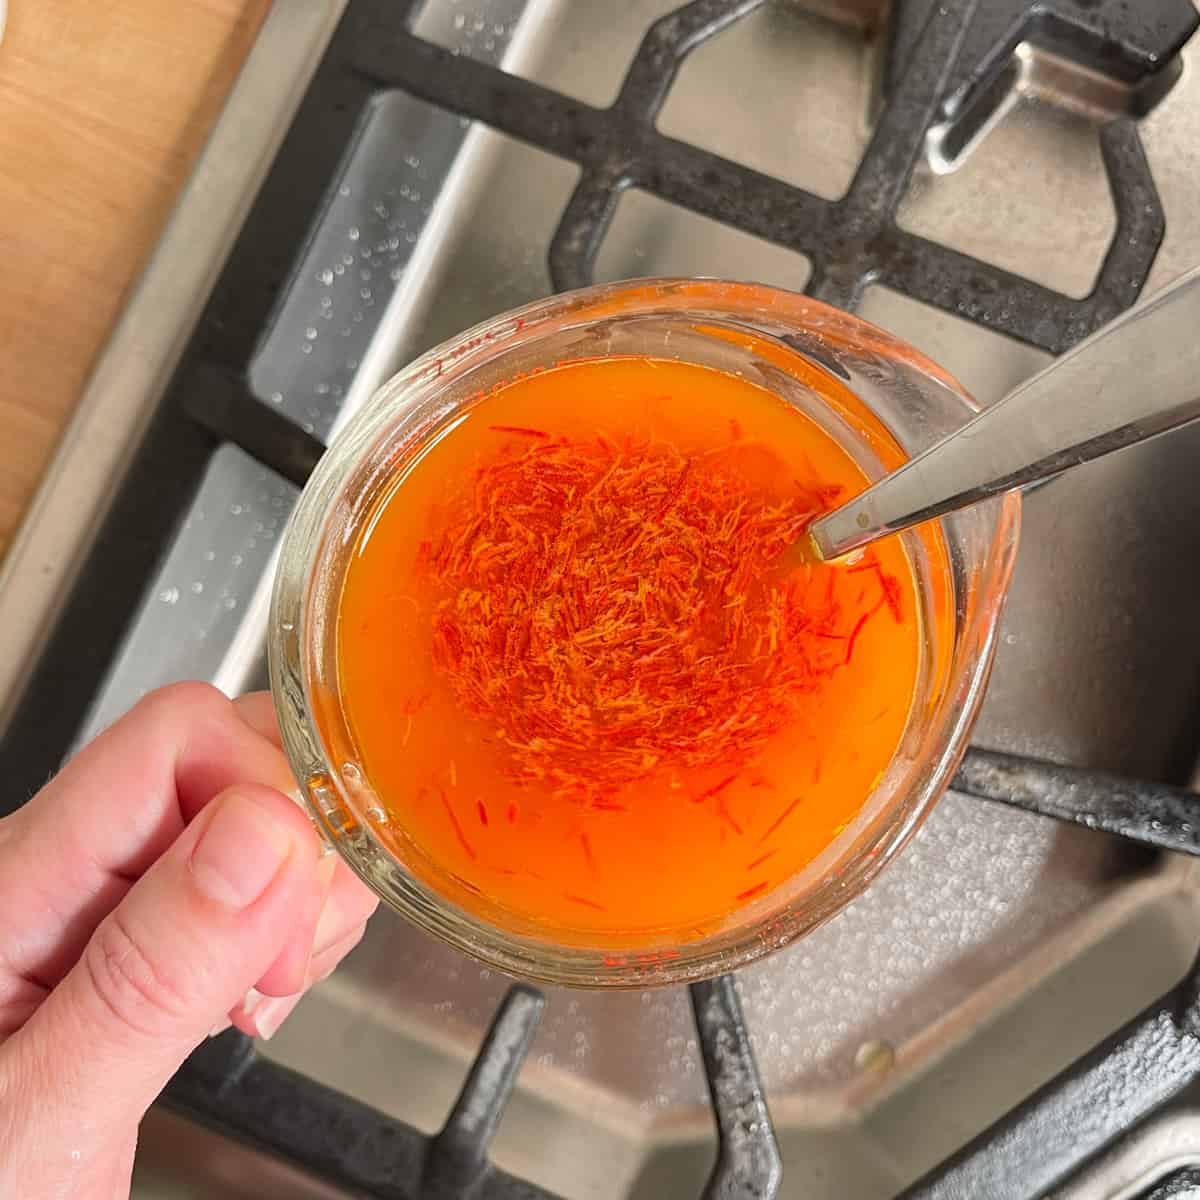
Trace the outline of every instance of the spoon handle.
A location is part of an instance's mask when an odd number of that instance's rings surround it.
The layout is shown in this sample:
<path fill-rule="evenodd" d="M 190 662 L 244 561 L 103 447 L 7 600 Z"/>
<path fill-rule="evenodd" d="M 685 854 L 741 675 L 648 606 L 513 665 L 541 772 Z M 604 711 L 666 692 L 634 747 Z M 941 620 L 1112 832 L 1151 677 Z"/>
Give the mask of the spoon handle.
<path fill-rule="evenodd" d="M 891 533 L 956 510 L 1005 491 L 1035 483 L 1077 465 L 1170 430 L 1200 417 L 1200 271 L 1198 267 L 1109 323 L 953 433 L 811 526 L 811 537 L 822 558 L 829 560 Z"/>

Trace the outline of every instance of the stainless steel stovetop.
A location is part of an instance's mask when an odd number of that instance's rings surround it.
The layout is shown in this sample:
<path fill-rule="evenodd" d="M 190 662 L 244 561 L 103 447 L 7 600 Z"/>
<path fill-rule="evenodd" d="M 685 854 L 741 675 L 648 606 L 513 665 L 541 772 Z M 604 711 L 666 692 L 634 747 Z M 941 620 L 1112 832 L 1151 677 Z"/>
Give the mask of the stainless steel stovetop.
<path fill-rule="evenodd" d="M 893 1195 L 1180 978 L 1200 946 L 1200 886 L 1190 861 L 1136 856 L 1105 837 L 950 793 L 903 857 L 851 908 L 816 934 L 741 975 L 743 1001 L 784 1154 L 785 1194 L 835 1198 Z M 400 364 L 468 324 L 551 291 L 545 249 L 578 176 L 574 166 L 394 91 L 376 102 L 255 358 L 250 380 L 259 399 L 325 440 Z M 1200 430 L 1189 430 L 1076 472 L 1028 497 L 1018 571 L 977 744 L 1151 778 L 1168 777 L 1196 747 L 1200 573 Z M 335 0 L 277 0 L 216 133 L 90 387 L 76 422 L 0 579 L 0 621 L 16 633 L 0 651 L 0 695 L 18 686 L 112 485 L 152 407 L 341 7 Z M 550 990 L 546 1017 L 493 1149 L 502 1167 L 573 1199 L 696 1196 L 711 1165 L 711 1116 L 684 993 L 601 995 Z M 1015 86 L 959 161 L 946 162 L 938 140 L 900 215 L 903 226 L 1076 296 L 1088 293 L 1115 225 L 1098 146 L 1097 118 L 1129 98 L 1060 61 L 1021 49 Z M 768 4 L 690 55 L 665 105 L 660 129 L 832 198 L 847 186 L 868 136 L 879 77 L 876 3 Z M 425 1130 L 436 1127 L 508 982 L 383 913 L 343 970 L 306 1000 L 266 1053 Z M 209 678 L 231 692 L 264 685 L 263 635 L 274 552 L 297 491 L 236 448 L 219 448 L 93 705 L 84 736 L 99 729 L 150 687 L 181 677 Z M 611 101 L 644 29 L 676 0 L 588 4 L 566 0 L 429 0 L 417 33 L 600 106 Z M 799 290 L 808 279 L 808 260 L 630 189 L 599 255 L 600 278 L 690 273 L 751 278 Z M 1140 126 L 1168 226 L 1148 289 L 1200 262 L 1200 47 L 1189 45 L 1181 79 Z M 1046 361 L 1044 354 L 875 286 L 859 311 L 915 343 L 988 402 Z M 1063 1195 L 1115 1198 L 1163 1162 L 1142 1143 Z M 158 1137 L 187 1139 L 171 1118 L 154 1118 L 138 1177 L 139 1196 L 185 1195 Z M 1176 1157 L 1200 1151 L 1195 1118 L 1185 1110 L 1161 1136 Z M 309 1194 L 248 1174 L 245 1195 Z"/>

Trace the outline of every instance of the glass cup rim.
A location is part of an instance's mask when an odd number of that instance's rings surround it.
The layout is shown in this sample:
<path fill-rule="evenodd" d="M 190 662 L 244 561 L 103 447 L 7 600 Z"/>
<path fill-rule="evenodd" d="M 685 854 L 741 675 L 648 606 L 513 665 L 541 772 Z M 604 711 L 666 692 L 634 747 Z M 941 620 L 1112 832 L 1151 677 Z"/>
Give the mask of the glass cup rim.
<path fill-rule="evenodd" d="M 320 732 L 311 694 L 308 652 L 314 623 L 309 612 L 323 544 L 342 484 L 370 446 L 376 446 L 400 418 L 405 405 L 426 403 L 436 397 L 443 372 L 459 369 L 496 351 L 497 343 L 551 320 L 569 318 L 581 326 L 602 318 L 611 304 L 620 306 L 619 315 L 665 311 L 663 315 L 770 317 L 795 324 L 835 345 L 839 340 L 889 357 L 900 356 L 922 374 L 949 388 L 962 407 L 964 418 L 977 407 L 965 389 L 927 357 L 887 331 L 807 297 L 758 284 L 683 278 L 663 278 L 604 284 L 557 295 L 496 316 L 435 347 L 385 382 L 332 442 L 299 501 L 283 537 L 267 632 L 271 682 L 285 749 L 299 777 L 301 795 L 319 831 L 374 891 L 417 926 L 491 966 L 540 981 L 586 987 L 637 987 L 688 982 L 740 967 L 808 933 L 858 895 L 909 841 L 944 790 L 966 749 L 966 739 L 982 698 L 996 643 L 999 602 L 984 619 L 981 641 L 966 672 L 967 685 L 957 712 L 946 722 L 940 753 L 906 805 L 899 786 L 890 809 L 872 814 L 866 837 L 853 846 L 836 840 L 782 888 L 739 911 L 758 918 L 689 943 L 645 953 L 624 949 L 615 952 L 523 936 L 459 907 L 418 878 L 369 831 Z M 1002 601 L 1008 583 L 1019 523 L 1020 502 L 1015 493 L 988 502 L 994 513 L 992 592 Z M 952 638 L 957 647 L 961 632 L 956 614 Z M 404 877 L 398 882 L 387 870 L 388 865 Z M 781 905 L 779 891 L 792 893 Z"/>

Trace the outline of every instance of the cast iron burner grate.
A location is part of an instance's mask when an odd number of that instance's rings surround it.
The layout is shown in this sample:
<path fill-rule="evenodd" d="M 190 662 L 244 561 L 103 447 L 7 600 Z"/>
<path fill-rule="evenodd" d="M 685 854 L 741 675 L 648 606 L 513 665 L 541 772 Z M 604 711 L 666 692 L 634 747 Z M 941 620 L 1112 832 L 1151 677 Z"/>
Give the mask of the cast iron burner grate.
<path fill-rule="evenodd" d="M 503 1173 L 487 1159 L 487 1150 L 536 1029 L 544 1001 L 538 990 L 514 984 L 501 1005 L 446 1123 L 431 1140 L 347 1097 L 257 1055 L 250 1039 L 231 1030 L 200 1048 L 168 1085 L 163 1098 L 177 1111 L 334 1180 L 386 1200 L 554 1200 L 549 1192 Z M 727 976 L 691 986 L 691 998 L 720 1137 L 719 1159 L 704 1194 L 714 1200 L 764 1199 L 778 1194 L 781 1163 L 733 980 Z"/>
<path fill-rule="evenodd" d="M 1077 300 L 899 228 L 894 218 L 933 124 L 965 110 L 997 80 L 1017 42 L 1029 36 L 1152 99 L 1177 70 L 1176 54 L 1199 22 L 1188 0 L 996 0 L 983 9 L 910 0 L 894 16 L 887 96 L 868 147 L 845 196 L 831 201 L 656 131 L 655 120 L 686 54 L 765 3 L 761 0 L 695 0 L 656 22 L 645 35 L 614 105 L 601 110 L 424 41 L 410 32 L 418 0 L 350 0 L 283 145 L 3 740 L 11 794 L 28 795 L 58 765 L 101 681 L 126 621 L 217 443 L 232 442 L 289 480 L 302 485 L 325 447 L 249 392 L 247 369 L 373 96 L 394 87 L 577 163 L 583 171 L 549 248 L 551 275 L 559 288 L 587 284 L 622 190 L 633 186 L 807 256 L 814 266 L 807 291 L 828 302 L 852 309 L 872 282 L 1051 352 L 1060 353 L 1136 300 L 1155 257 L 1166 224 L 1133 119 L 1117 117 L 1101 130 L 1102 153 L 1116 213 L 1116 229 L 1092 293 Z M 432 1138 L 257 1055 L 250 1040 L 230 1031 L 199 1049 L 170 1084 L 164 1098 L 176 1110 L 346 1186 L 385 1198 L 529 1200 L 549 1194 L 494 1168 L 486 1153 L 543 1008 L 541 994 L 520 984 L 508 992 L 444 1129 Z M 987 1197 L 992 1200 L 1038 1196 L 1200 1075 L 1200 968 L 1189 978 L 906 1193 L 907 1198 Z M 1194 796 L 1182 790 L 972 749 L 954 782 L 958 790 L 1168 849 L 1200 854 Z M 691 998 L 719 1132 L 717 1161 L 704 1195 L 725 1200 L 773 1197 L 780 1188 L 781 1161 L 733 978 L 692 985 Z M 1154 1197 L 1185 1194 L 1197 1178 L 1186 1170 L 1158 1183 Z"/>

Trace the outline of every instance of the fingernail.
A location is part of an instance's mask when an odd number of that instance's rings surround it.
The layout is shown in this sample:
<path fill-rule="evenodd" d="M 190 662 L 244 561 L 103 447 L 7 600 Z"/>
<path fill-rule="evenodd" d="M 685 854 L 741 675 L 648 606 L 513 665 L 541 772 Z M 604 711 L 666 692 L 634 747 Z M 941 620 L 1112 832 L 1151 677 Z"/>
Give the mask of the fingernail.
<path fill-rule="evenodd" d="M 341 927 L 343 919 L 336 902 L 331 898 L 326 901 L 317 924 L 313 940 L 313 952 L 319 954 L 334 944 L 338 939 L 342 931 Z"/>
<path fill-rule="evenodd" d="M 291 835 L 273 820 L 265 809 L 248 796 L 235 793 L 219 800 L 215 812 L 192 852 L 190 867 L 198 888 L 209 898 L 235 911 L 249 907 L 264 893 L 290 854 L 292 847 Z"/>
<path fill-rule="evenodd" d="M 327 892 L 332 883 L 337 860 L 333 857 L 322 854 L 318 857 L 315 869 L 318 885 L 323 892 Z"/>
<path fill-rule="evenodd" d="M 332 928 L 332 922 L 335 918 L 329 911 L 335 907 L 330 897 L 330 890 L 336 863 L 332 858 L 318 857 L 315 870 L 316 893 L 320 898 L 321 906 L 313 938 L 309 946 L 304 973 L 307 978 L 314 954 L 324 948 L 322 930 Z"/>
<path fill-rule="evenodd" d="M 299 996 L 269 999 L 256 1008 L 252 1023 L 258 1037 L 268 1041 L 277 1031 L 299 1001 Z"/>
<path fill-rule="evenodd" d="M 232 1023 L 227 1019 L 212 1028 L 207 1035 L 209 1039 L 215 1038 L 230 1028 Z"/>
<path fill-rule="evenodd" d="M 248 1017 L 252 1015 L 261 1004 L 267 999 L 264 994 L 254 988 L 250 988 L 246 993 L 240 1005 L 243 1014 Z"/>
<path fill-rule="evenodd" d="M 318 984 L 323 982 L 331 976 L 336 969 L 339 963 L 335 962 L 325 964 L 319 971 L 313 971 L 311 962 L 306 977 L 306 990 Z"/>

